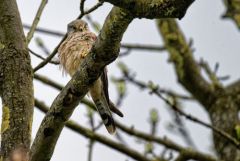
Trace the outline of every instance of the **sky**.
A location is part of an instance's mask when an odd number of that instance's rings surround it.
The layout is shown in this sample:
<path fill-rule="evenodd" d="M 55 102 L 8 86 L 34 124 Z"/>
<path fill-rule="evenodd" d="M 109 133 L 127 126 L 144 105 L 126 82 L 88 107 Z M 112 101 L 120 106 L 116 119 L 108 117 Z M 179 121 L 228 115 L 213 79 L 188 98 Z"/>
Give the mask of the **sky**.
<path fill-rule="evenodd" d="M 178 22 L 186 37 L 187 41 L 193 38 L 194 55 L 197 61 L 202 58 L 208 62 L 212 68 L 218 62 L 220 66 L 218 73 L 219 77 L 229 75 L 231 78 L 223 83 L 228 84 L 240 78 L 240 73 L 236 69 L 239 65 L 237 61 L 240 57 L 238 53 L 240 50 L 239 42 L 240 38 L 239 32 L 232 21 L 220 19 L 225 11 L 222 1 L 216 0 L 203 0 L 196 1 L 191 5 L 183 19 Z M 123 62 L 133 71 L 137 73 L 136 78 L 147 82 L 150 80 L 159 85 L 161 88 L 174 90 L 180 93 L 189 94 L 178 83 L 174 72 L 173 65 L 168 63 L 168 55 L 166 52 L 132 51 L 130 55 L 118 59 L 108 66 L 108 71 L 109 77 L 116 76 L 120 76 L 120 72 L 116 65 L 119 61 Z M 150 130 L 148 121 L 149 115 L 149 109 L 154 108 L 158 109 L 160 120 L 157 136 L 166 136 L 183 145 L 184 145 L 183 139 L 166 129 L 171 119 L 167 107 L 159 98 L 149 95 L 148 91 L 143 91 L 132 85 L 127 85 L 127 97 L 121 108 L 125 118 L 115 118 L 126 125 L 133 126 L 137 129 L 147 132 Z M 63 0 L 53 1 L 49 0 L 41 18 L 38 26 L 62 32 L 66 32 L 67 24 L 79 15 L 79 0 Z M 51 161 L 66 161 L 87 160 L 88 142 L 85 138 L 67 129 L 64 129 L 59 139 Z M 154 20 L 140 19 L 135 19 L 124 34 L 122 42 L 129 43 L 163 45 L 162 40 L 159 34 Z M 211 153 L 211 131 L 188 120 L 184 120 L 193 140 L 194 140 L 198 150 L 204 152 Z M 103 145 L 97 143 L 94 147 L 93 161 L 98 161 L 102 160 L 109 161 L 113 160 L 117 161 L 128 160 L 132 159 Z M 41 1 L 39 0 L 29 0 L 24 2 L 17 0 L 18 6 L 23 24 L 31 24 Z M 35 80 L 34 85 L 35 97 L 43 101 L 50 106 L 53 100 L 59 92 L 50 88 Z M 53 65 L 49 65 L 37 72 L 46 76 L 64 85 L 70 80 L 70 76 L 63 76 L 58 66 Z M 30 44 L 29 48 L 45 56 L 35 43 L 36 38 L 41 38 L 44 42 L 51 52 L 59 42 L 61 38 L 44 35 L 36 32 L 33 39 Z M 198 103 L 192 102 L 186 102 L 183 105 L 186 112 L 201 119 L 209 123 L 209 119 L 206 113 Z M 102 26 L 107 15 L 113 6 L 105 2 L 104 6 L 97 10 L 90 16 Z M 82 125 L 87 126 L 88 122 L 86 118 L 86 109 L 83 105 L 79 105 L 71 118 L 75 120 Z M 44 115 L 35 108 L 34 114 L 33 131 L 33 139 Z M 141 152 L 143 151 L 143 145 L 136 144 L 136 139 L 124 135 L 124 137 L 132 148 L 136 149 Z M 110 97 L 113 101 L 117 99 L 116 88 L 111 82 L 109 89 Z M 31 55 L 32 61 L 33 68 L 42 61 Z M 100 131 L 100 133 L 112 139 L 116 139 L 109 135 L 103 127 Z M 97 2 L 88 0 L 86 5 L 88 8 Z M 99 116 L 95 115 L 96 120 L 100 121 Z M 162 149 L 158 146 L 158 152 Z"/>

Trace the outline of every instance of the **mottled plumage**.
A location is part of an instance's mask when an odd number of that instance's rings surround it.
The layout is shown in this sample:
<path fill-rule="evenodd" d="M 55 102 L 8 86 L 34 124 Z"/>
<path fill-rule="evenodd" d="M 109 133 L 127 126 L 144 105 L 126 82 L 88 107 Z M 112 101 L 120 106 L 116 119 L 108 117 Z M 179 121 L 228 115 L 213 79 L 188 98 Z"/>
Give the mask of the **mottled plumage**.
<path fill-rule="evenodd" d="M 68 35 L 64 42 L 60 46 L 58 50 L 59 55 L 60 63 L 64 70 L 66 72 L 72 76 L 77 71 L 79 67 L 81 62 L 90 51 L 96 39 L 96 35 L 94 33 L 90 32 L 88 28 L 87 23 L 82 20 L 75 20 L 68 25 Z M 112 117 L 110 109 L 117 114 L 122 117 L 123 115 L 114 105 L 109 99 L 108 91 L 107 72 L 105 68 L 103 73 L 99 79 L 90 87 L 90 94 L 102 119 L 104 124 L 110 134 L 115 133 L 115 126 L 114 121 Z"/>

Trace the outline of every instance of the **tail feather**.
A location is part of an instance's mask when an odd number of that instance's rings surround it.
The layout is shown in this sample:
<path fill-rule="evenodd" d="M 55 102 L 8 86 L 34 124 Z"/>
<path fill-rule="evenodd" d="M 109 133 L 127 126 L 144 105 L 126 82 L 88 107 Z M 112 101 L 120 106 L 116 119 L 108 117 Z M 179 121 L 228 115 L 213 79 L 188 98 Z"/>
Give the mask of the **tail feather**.
<path fill-rule="evenodd" d="M 97 109 L 99 113 L 101 118 L 102 118 L 104 124 L 107 130 L 110 134 L 114 134 L 116 130 L 116 129 L 113 117 L 112 116 L 108 105 L 106 101 L 106 104 L 104 100 L 98 100 L 100 99 L 94 101 Z"/>

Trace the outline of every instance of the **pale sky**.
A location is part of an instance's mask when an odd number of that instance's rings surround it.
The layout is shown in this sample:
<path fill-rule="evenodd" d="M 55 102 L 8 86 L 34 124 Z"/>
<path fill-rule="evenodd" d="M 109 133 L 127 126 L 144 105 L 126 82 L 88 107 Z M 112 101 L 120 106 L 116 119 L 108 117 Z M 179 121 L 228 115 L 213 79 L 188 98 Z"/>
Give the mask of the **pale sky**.
<path fill-rule="evenodd" d="M 193 39 L 195 51 L 194 55 L 197 60 L 203 58 L 213 67 L 216 62 L 220 62 L 219 75 L 222 76 L 229 75 L 232 77 L 225 83 L 227 84 L 239 78 L 240 74 L 236 69 L 240 66 L 237 61 L 240 57 L 238 51 L 240 51 L 240 34 L 233 22 L 229 20 L 222 20 L 221 17 L 225 10 L 222 1 L 216 0 L 203 0 L 195 2 L 189 9 L 186 15 L 179 23 L 186 36 L 187 40 Z M 167 64 L 168 54 L 164 52 L 146 52 L 134 51 L 128 56 L 117 60 L 109 66 L 109 77 L 114 76 L 119 76 L 119 71 L 116 66 L 116 62 L 123 61 L 131 69 L 137 73 L 137 79 L 142 80 L 147 82 L 151 80 L 155 83 L 159 84 L 162 88 L 175 90 L 181 93 L 186 93 L 182 87 L 177 83 L 172 64 Z M 180 137 L 173 134 L 165 129 L 170 119 L 165 104 L 158 98 L 154 96 L 150 96 L 147 91 L 142 91 L 132 85 L 128 85 L 128 96 L 121 108 L 125 116 L 124 118 L 114 117 L 119 121 L 129 126 L 133 125 L 137 129 L 148 132 L 150 127 L 147 121 L 149 114 L 149 109 L 153 107 L 158 109 L 160 117 L 160 122 L 158 132 L 158 136 L 166 136 L 183 145 L 183 141 Z M 40 21 L 39 26 L 59 31 L 66 32 L 67 24 L 79 15 L 79 0 L 63 0 L 53 1 L 49 0 Z M 67 129 L 64 129 L 57 144 L 54 154 L 51 161 L 68 161 L 87 160 L 87 150 L 88 141 L 81 136 Z M 148 44 L 162 45 L 162 40 L 158 33 L 154 20 L 136 19 L 131 23 L 124 36 L 122 42 Z M 211 144 L 211 134 L 210 130 L 189 121 L 185 121 L 189 131 L 199 151 L 209 152 Z M 94 148 L 93 161 L 115 161 L 132 160 L 132 159 L 109 148 L 97 143 Z M 17 0 L 23 24 L 31 24 L 33 20 L 41 0 L 32 0 L 24 1 Z M 51 89 L 34 80 L 34 89 L 36 97 L 50 105 L 58 93 L 58 91 Z M 70 80 L 70 77 L 64 77 L 58 67 L 54 65 L 47 66 L 37 72 L 59 82 L 64 85 Z M 49 49 L 53 50 L 60 40 L 59 38 L 36 33 L 30 45 L 31 49 L 38 53 L 43 53 L 35 44 L 34 38 L 38 37 L 42 38 Z M 198 103 L 189 102 L 184 104 L 185 111 L 209 123 L 208 117 L 204 111 Z M 92 14 L 92 18 L 102 24 L 112 6 L 107 3 Z M 80 104 L 71 118 L 83 125 L 87 127 L 86 108 Z M 44 115 L 35 109 L 33 128 L 33 137 L 34 137 Z M 130 146 L 138 151 L 143 152 L 143 145 L 136 144 L 136 139 L 131 138 L 124 135 Z M 113 101 L 116 100 L 116 87 L 110 83 L 110 97 Z M 32 55 L 32 66 L 34 67 L 41 61 Z M 100 131 L 100 133 L 110 138 L 114 139 L 114 137 L 109 135 L 103 127 Z M 87 6 L 93 5 L 96 1 L 87 0 Z M 99 116 L 95 115 L 96 120 L 100 121 Z M 158 151 L 162 148 L 157 146 Z"/>

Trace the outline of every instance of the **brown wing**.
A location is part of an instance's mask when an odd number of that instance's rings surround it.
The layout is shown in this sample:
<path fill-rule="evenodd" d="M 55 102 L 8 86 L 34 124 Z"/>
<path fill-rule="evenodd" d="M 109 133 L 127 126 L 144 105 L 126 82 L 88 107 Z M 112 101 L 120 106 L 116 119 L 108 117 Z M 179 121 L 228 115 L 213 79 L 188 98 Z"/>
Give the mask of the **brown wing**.
<path fill-rule="evenodd" d="M 105 67 L 102 73 L 101 77 L 103 88 L 104 93 L 107 101 L 109 105 L 109 100 L 108 85 L 108 81 L 107 72 L 107 68 Z"/>
<path fill-rule="evenodd" d="M 101 78 L 103 86 L 103 90 L 108 104 L 111 111 L 118 115 L 118 116 L 123 117 L 123 113 L 119 110 L 109 98 L 108 87 L 108 79 L 107 72 L 107 68 L 105 67 L 103 72 L 101 76 Z"/>

